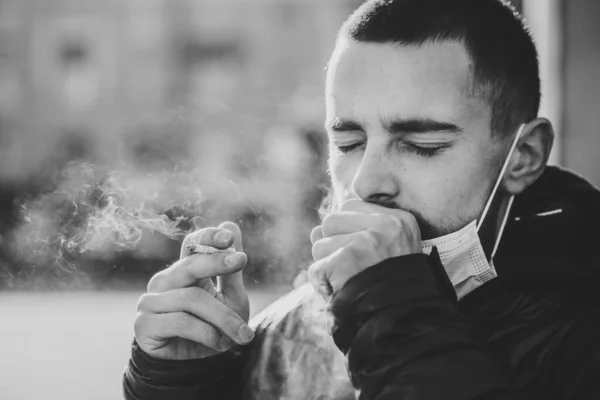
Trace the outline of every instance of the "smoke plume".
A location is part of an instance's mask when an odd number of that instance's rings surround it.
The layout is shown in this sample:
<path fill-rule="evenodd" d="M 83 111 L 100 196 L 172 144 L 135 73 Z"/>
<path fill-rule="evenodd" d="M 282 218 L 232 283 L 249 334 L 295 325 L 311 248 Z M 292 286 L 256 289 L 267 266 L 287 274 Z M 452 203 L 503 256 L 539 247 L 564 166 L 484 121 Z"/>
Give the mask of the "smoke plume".
<path fill-rule="evenodd" d="M 142 240 L 144 233 L 154 233 L 179 241 L 197 225 L 201 209 L 202 197 L 199 186 L 192 179 L 193 173 L 184 171 L 167 171 L 160 173 L 143 173 L 124 166 L 113 172 L 86 162 L 72 162 L 63 169 L 55 183 L 55 190 L 37 197 L 20 199 L 19 204 L 21 224 L 14 234 L 14 242 L 20 259 L 38 265 L 56 265 L 64 269 L 74 269 L 73 260 L 88 252 L 111 254 L 120 251 L 135 250 Z"/>

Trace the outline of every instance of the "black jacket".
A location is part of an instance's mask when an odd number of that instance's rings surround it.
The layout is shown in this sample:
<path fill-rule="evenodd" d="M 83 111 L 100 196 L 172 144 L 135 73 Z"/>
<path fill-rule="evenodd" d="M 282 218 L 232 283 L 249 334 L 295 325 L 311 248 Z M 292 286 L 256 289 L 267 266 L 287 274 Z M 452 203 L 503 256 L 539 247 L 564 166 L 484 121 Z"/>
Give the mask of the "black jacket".
<path fill-rule="evenodd" d="M 354 399 L 404 399 L 411 400 L 448 399 L 600 399 L 600 238 L 596 229 L 600 222 L 600 192 L 580 177 L 556 167 L 549 167 L 538 181 L 517 198 L 495 260 L 498 276 L 457 302 L 455 294 L 436 253 L 404 256 L 387 260 L 356 275 L 325 305 L 308 286 L 303 286 L 274 303 L 251 321 L 258 332 L 253 343 L 207 359 L 184 361 L 161 361 L 148 356 L 134 344 L 131 359 L 124 376 L 125 399 Z"/>

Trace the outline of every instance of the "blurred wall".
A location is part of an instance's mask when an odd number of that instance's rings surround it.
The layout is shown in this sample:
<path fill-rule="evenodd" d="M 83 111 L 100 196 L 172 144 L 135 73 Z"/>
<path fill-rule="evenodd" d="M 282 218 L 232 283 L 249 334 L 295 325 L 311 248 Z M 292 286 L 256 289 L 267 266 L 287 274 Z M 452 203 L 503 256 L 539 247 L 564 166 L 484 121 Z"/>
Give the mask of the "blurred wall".
<path fill-rule="evenodd" d="M 564 83 L 564 50 L 563 13 L 562 0 L 524 0 L 523 5 L 523 12 L 528 26 L 533 36 L 538 52 L 539 67 L 541 84 L 541 100 L 539 112 L 539 116 L 549 119 L 553 124 L 555 135 L 554 143 L 549 161 L 552 164 L 561 164 L 561 159 L 564 124 L 563 125 L 564 107 L 563 91 Z"/>
<path fill-rule="evenodd" d="M 596 0 L 563 0 L 564 20 L 564 113 L 563 164 L 588 178 L 597 185 L 600 185 L 600 125 L 598 121 L 600 113 L 600 26 L 597 22 L 600 18 L 600 2 Z"/>
<path fill-rule="evenodd" d="M 360 1 L 335 1 L 149 0 L 0 0 L 0 179 L 20 179 L 37 170 L 45 158 L 65 148 L 65 142 L 77 142 L 81 151 L 101 162 L 114 162 L 129 155 L 127 146 L 137 146 L 141 129 L 156 130 L 157 122 L 170 110 L 201 122 L 206 134 L 240 128 L 228 125 L 229 117 L 250 116 L 262 126 L 246 126 L 246 134 L 263 134 L 266 126 L 286 125 L 291 126 L 322 125 L 323 69 L 332 49 L 336 31 L 343 20 Z M 162 147 L 173 144 L 161 142 Z"/>
<path fill-rule="evenodd" d="M 146 114 L 157 112 L 164 98 L 164 89 L 167 78 L 164 55 L 166 40 L 160 0 L 128 1 L 108 0 L 104 1 L 82 0 L 2 0 L 0 6 L 0 119 L 4 122 L 0 134 L 0 180 L 20 180 L 35 172 L 45 160 L 63 152 L 72 144 L 79 147 L 78 156 L 100 161 L 113 161 L 119 153 L 119 137 Z"/>

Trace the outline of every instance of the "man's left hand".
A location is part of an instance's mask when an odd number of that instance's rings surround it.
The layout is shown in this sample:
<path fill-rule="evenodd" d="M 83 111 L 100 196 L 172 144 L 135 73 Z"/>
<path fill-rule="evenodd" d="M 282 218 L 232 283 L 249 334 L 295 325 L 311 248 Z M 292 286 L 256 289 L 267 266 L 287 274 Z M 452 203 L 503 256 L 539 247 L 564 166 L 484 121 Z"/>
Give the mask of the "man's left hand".
<path fill-rule="evenodd" d="M 308 277 L 316 291 L 326 298 L 342 287 L 348 279 L 369 267 L 377 264 L 389 258 L 410 254 L 418 253 L 422 251 L 419 227 L 413 215 L 403 210 L 387 208 L 373 203 L 367 203 L 357 199 L 352 199 L 343 203 L 339 212 L 334 212 L 324 219 L 322 224 L 311 231 L 312 252 L 315 263 L 308 269 Z"/>

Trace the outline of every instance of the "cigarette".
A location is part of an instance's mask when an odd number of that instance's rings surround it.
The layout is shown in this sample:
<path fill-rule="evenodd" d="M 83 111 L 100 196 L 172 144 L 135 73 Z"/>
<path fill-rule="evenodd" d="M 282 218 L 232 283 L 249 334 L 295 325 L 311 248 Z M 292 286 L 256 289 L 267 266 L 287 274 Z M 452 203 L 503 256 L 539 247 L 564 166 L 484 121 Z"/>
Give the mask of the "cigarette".
<path fill-rule="evenodd" d="M 215 253 L 234 253 L 236 252 L 235 248 L 231 247 L 224 249 L 218 249 L 211 246 L 192 244 L 185 246 L 185 249 L 190 253 L 212 254 Z"/>

